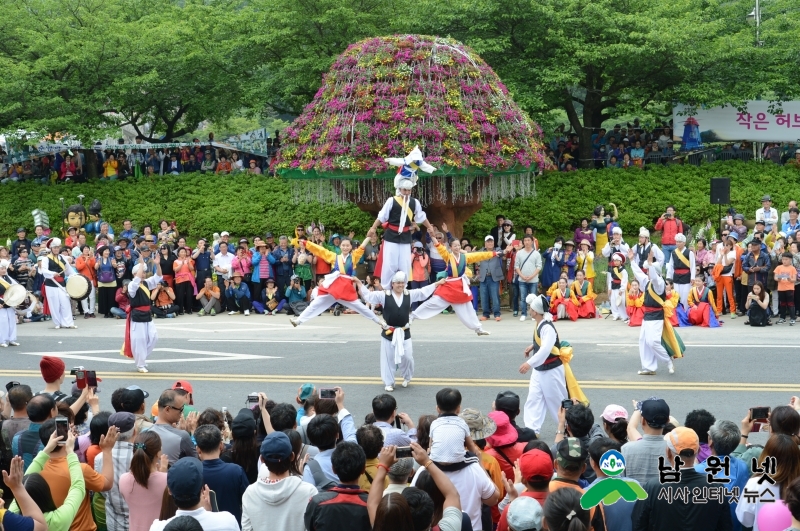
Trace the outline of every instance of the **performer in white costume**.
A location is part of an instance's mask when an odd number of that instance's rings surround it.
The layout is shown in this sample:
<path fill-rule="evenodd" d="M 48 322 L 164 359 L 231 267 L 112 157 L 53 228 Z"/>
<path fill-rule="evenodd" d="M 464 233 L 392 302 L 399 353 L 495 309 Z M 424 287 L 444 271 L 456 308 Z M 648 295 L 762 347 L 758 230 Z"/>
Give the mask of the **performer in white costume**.
<path fill-rule="evenodd" d="M 394 180 L 396 195 L 388 199 L 379 213 L 371 229 L 375 230 L 380 223 L 384 227 L 383 240 L 379 256 L 376 263 L 375 274 L 380 277 L 383 290 L 390 290 L 394 274 L 401 270 L 409 279 L 411 272 L 411 253 L 412 235 L 414 224 L 424 224 L 430 232 L 433 229 L 418 199 L 412 198 L 410 193 L 417 182 L 417 169 L 430 173 L 437 169 L 423 161 L 420 149 L 416 146 L 406 158 L 386 158 L 386 162 L 394 166 L 399 166 L 399 170 Z"/>
<path fill-rule="evenodd" d="M 680 303 L 684 305 L 684 310 L 688 312 L 689 308 L 688 303 L 688 299 L 689 293 L 694 283 L 696 273 L 695 260 L 695 253 L 686 247 L 686 236 L 680 233 L 675 235 L 676 249 L 667 257 L 668 261 L 667 266 L 667 278 L 672 280 L 674 286 L 680 297 Z"/>
<path fill-rule="evenodd" d="M 61 242 L 60 238 L 50 238 L 44 245 L 52 252 L 39 260 L 39 272 L 45 279 L 43 292 L 44 296 L 44 314 L 50 314 L 56 329 L 65 328 L 77 328 L 73 320 L 71 300 L 66 290 L 66 278 L 77 273 L 64 257 L 60 256 Z"/>
<path fill-rule="evenodd" d="M 367 303 L 383 305 L 383 311 L 382 315 L 388 326 L 381 332 L 381 375 L 386 391 L 390 392 L 394 391 L 395 373 L 398 368 L 403 378 L 402 387 L 407 387 L 413 376 L 414 364 L 409 315 L 412 303 L 423 301 L 432 295 L 437 286 L 444 284 L 444 279 L 420 289 L 405 290 L 407 278 L 403 272 L 399 270 L 391 279 L 392 290 L 380 291 L 369 291 L 360 280 L 356 279 L 361 295 Z"/>
<path fill-rule="evenodd" d="M 139 261 L 133 268 L 132 273 L 134 278 L 128 285 L 126 293 L 130 302 L 126 324 L 125 340 L 123 346 L 122 355 L 134 359 L 138 372 L 143 373 L 149 372 L 146 366 L 147 359 L 152 352 L 158 339 L 156 328 L 152 318 L 150 292 L 162 281 L 160 259 L 157 255 L 155 262 L 156 271 L 153 276 L 146 278 L 148 269 L 141 255 Z"/>
<path fill-rule="evenodd" d="M 526 427 L 534 430 L 538 436 L 548 411 L 556 422 L 558 422 L 558 414 L 563 400 L 568 399 L 565 368 L 560 356 L 560 342 L 545 296 L 531 294 L 527 297 L 526 302 L 530 307 L 530 313 L 536 324 L 534 332 L 533 342 L 524 352 L 527 359 L 519 368 L 520 374 L 525 374 L 531 370 L 529 393 L 524 408 L 524 421 Z"/>
<path fill-rule="evenodd" d="M 628 275 L 624 265 L 625 261 L 625 257 L 622 253 L 616 252 L 611 257 L 609 267 L 607 274 L 608 296 L 613 320 L 619 320 L 628 321 L 628 316 L 626 310 L 626 300 L 628 279 Z"/>
<path fill-rule="evenodd" d="M 17 318 L 15 308 L 7 305 L 3 301 L 6 290 L 18 282 L 8 275 L 8 268 L 11 263 L 7 260 L 0 260 L 0 303 L 0 335 L 0 347 L 19 346 L 17 339 Z"/>

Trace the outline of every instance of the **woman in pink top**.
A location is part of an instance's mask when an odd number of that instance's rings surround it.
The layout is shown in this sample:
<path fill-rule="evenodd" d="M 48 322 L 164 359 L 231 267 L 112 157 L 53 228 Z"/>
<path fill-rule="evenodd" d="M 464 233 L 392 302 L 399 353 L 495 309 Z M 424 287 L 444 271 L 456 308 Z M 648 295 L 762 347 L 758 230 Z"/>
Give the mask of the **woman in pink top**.
<path fill-rule="evenodd" d="M 159 519 L 162 501 L 162 497 L 167 486 L 167 471 L 168 461 L 167 456 L 161 454 L 161 440 L 158 434 L 148 431 L 138 435 L 135 441 L 130 471 L 122 475 L 119 480 L 119 490 L 128 505 L 129 511 L 130 531 L 148 531 L 154 521 Z"/>

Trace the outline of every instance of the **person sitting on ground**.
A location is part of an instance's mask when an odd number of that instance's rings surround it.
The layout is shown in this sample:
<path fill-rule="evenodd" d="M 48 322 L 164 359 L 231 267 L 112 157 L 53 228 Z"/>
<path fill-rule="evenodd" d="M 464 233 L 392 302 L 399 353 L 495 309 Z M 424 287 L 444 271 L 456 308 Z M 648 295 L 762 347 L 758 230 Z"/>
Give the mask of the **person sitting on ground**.
<path fill-rule="evenodd" d="M 228 315 L 233 315 L 241 312 L 246 316 L 250 316 L 250 310 L 252 306 L 250 291 L 248 285 L 242 281 L 242 274 L 239 270 L 232 273 L 232 280 L 225 280 L 226 291 L 225 292 L 228 309 Z"/>
<path fill-rule="evenodd" d="M 176 297 L 174 291 L 169 285 L 167 281 L 163 280 L 156 288 L 151 291 L 152 313 L 158 318 L 174 318 L 180 309 L 174 302 Z"/>
<path fill-rule="evenodd" d="M 175 516 L 167 520 L 157 520 L 150 526 L 150 531 L 164 531 L 165 527 L 173 520 L 182 516 L 190 516 L 197 520 L 204 530 L 223 531 L 236 531 L 240 529 L 235 517 L 227 511 L 212 512 L 209 497 L 209 488 L 203 484 L 203 464 L 195 457 L 186 457 L 173 464 L 167 474 L 167 483 L 168 491 L 178 509 Z"/>
<path fill-rule="evenodd" d="M 211 277 L 205 277 L 203 286 L 197 292 L 196 299 L 200 301 L 201 309 L 198 313 L 199 316 L 209 315 L 213 316 L 222 311 L 220 300 L 220 291 L 219 287 L 215 286 Z"/>
<path fill-rule="evenodd" d="M 269 481 L 258 481 L 248 487 L 242 498 L 242 531 L 270 531 L 279 529 L 283 531 L 305 531 L 304 514 L 309 500 L 318 494 L 318 490 L 291 473 L 292 464 L 297 461 L 289 437 L 281 431 L 275 431 L 266 436 L 260 448 L 260 462 L 264 464 L 269 471 Z"/>
<path fill-rule="evenodd" d="M 304 517 L 306 531 L 329 530 L 354 531 L 371 531 L 370 516 L 367 509 L 368 493 L 359 488 L 359 479 L 365 469 L 366 457 L 364 451 L 358 444 L 350 442 L 342 442 L 332 451 L 330 459 L 332 471 L 338 478 L 337 485 L 312 497 L 307 506 Z M 378 481 L 373 481 L 373 485 L 378 485 L 382 489 L 385 476 L 381 475 Z M 327 415 L 318 415 L 309 425 L 310 429 L 320 417 Z"/>

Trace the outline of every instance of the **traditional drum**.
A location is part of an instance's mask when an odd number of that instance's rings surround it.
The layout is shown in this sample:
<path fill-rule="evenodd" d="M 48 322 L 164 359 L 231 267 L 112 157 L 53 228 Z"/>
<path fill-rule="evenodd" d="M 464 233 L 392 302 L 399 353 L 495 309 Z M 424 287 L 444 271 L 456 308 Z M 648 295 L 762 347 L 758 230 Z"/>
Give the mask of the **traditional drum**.
<path fill-rule="evenodd" d="M 5 291 L 2 298 L 2 302 L 7 306 L 13 308 L 24 302 L 25 298 L 27 294 L 27 290 L 21 284 L 11 284 Z"/>
<path fill-rule="evenodd" d="M 80 274 L 76 274 L 69 277 L 66 282 L 66 290 L 71 299 L 78 301 L 85 299 L 91 291 L 91 282 L 88 277 Z"/>

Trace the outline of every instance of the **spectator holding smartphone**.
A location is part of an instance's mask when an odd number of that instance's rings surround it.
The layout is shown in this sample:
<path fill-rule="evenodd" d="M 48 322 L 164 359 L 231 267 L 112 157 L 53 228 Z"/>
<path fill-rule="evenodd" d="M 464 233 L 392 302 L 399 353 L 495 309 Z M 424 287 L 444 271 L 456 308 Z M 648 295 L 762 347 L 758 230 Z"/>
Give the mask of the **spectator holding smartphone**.
<path fill-rule="evenodd" d="M 769 305 L 769 300 L 765 288 L 761 282 L 755 282 L 752 286 L 752 291 L 747 295 L 745 307 L 748 315 L 748 319 L 744 324 L 757 327 L 770 326 L 772 324 L 769 319 L 769 314 L 767 309 Z"/>

